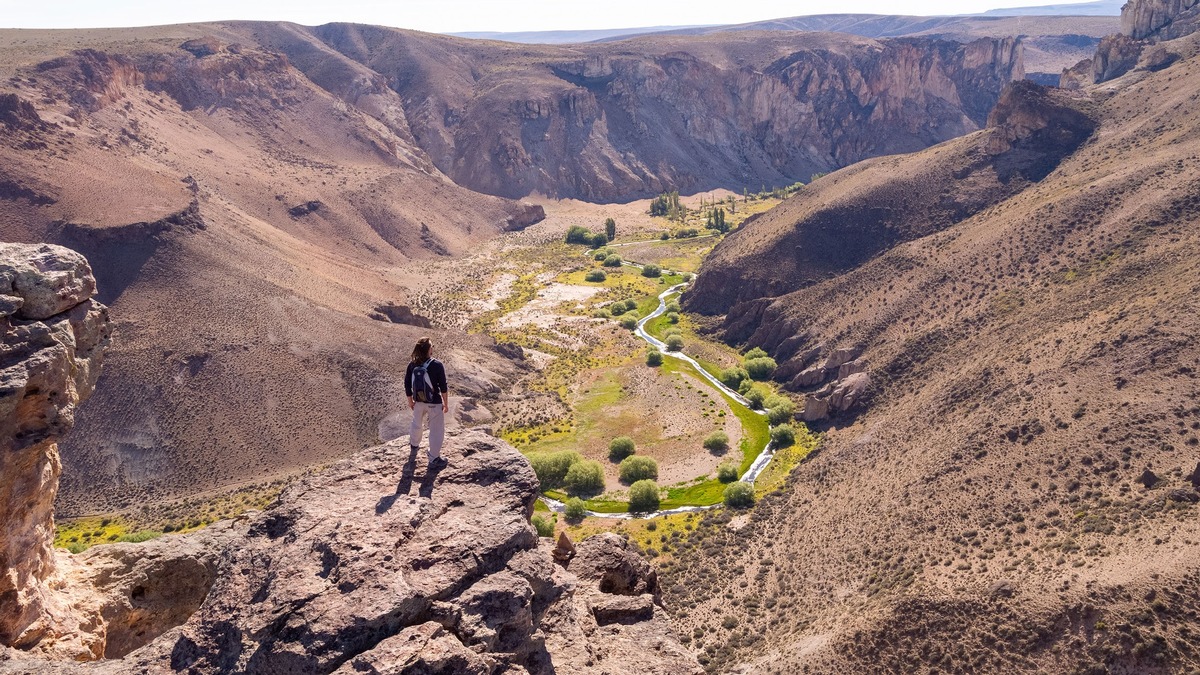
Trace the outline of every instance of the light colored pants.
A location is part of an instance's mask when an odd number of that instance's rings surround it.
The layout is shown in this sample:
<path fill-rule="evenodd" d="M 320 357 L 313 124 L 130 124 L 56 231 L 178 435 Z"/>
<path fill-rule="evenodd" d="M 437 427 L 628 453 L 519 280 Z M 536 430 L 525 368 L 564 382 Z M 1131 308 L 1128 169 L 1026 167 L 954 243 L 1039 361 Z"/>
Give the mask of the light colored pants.
<path fill-rule="evenodd" d="M 410 431 L 410 445 L 415 448 L 420 446 L 423 433 L 423 420 L 428 416 L 429 436 L 428 457 L 431 462 L 439 457 L 444 438 L 444 415 L 441 402 L 436 404 L 416 402 L 413 411 L 413 416 Z"/>

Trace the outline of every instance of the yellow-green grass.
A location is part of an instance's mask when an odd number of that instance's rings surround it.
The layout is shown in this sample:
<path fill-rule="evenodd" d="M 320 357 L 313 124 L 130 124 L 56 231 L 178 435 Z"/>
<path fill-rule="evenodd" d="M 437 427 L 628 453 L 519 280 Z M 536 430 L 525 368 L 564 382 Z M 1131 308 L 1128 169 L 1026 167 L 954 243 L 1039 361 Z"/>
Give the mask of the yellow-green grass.
<path fill-rule="evenodd" d="M 686 513 L 671 515 L 651 520 L 620 520 L 588 518 L 577 524 L 565 523 L 562 527 L 575 542 L 580 542 L 592 536 L 606 532 L 614 532 L 622 535 L 646 552 L 655 552 L 666 558 L 670 557 L 670 549 L 674 544 L 676 531 L 682 538 L 695 530 L 703 513 Z"/>
<path fill-rule="evenodd" d="M 126 512 L 69 519 L 60 519 L 56 524 L 54 545 L 77 554 L 95 545 L 123 542 L 137 542 L 149 540 L 166 534 L 187 532 L 202 528 L 218 521 L 238 516 L 252 509 L 261 510 L 275 500 L 285 483 L 282 479 L 268 483 L 244 487 L 203 499 L 189 499 Z"/>
<path fill-rule="evenodd" d="M 776 451 L 774 456 L 755 482 L 756 493 L 760 496 L 774 491 L 782 487 L 790 473 L 815 450 L 819 447 L 822 440 L 821 436 L 813 433 L 802 423 L 793 423 L 796 433 L 796 440 L 793 445 Z"/>

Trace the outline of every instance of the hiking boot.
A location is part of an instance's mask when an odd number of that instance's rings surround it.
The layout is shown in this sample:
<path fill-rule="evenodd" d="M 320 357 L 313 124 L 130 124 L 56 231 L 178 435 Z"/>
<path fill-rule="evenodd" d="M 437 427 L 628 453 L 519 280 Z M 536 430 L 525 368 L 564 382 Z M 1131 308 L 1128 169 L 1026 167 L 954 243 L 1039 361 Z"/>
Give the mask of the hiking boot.
<path fill-rule="evenodd" d="M 430 468 L 434 468 L 438 469 L 443 468 L 448 465 L 448 461 L 445 457 L 439 456 L 439 457 L 430 461 L 429 464 Z"/>

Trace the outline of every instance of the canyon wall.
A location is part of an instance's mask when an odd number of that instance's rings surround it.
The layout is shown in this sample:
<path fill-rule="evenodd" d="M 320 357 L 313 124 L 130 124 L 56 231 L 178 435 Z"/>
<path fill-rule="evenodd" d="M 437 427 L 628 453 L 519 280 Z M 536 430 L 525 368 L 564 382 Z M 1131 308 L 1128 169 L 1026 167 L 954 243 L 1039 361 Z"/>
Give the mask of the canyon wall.
<path fill-rule="evenodd" d="M 967 43 L 918 39 L 877 40 L 832 34 L 750 33 L 698 38 L 648 38 L 612 44 L 555 47 L 466 41 L 408 32 L 341 24 L 317 28 L 315 33 L 331 47 L 381 73 L 403 101 L 414 138 L 435 164 L 457 183 L 485 193 L 511 197 L 534 193 L 609 202 L 675 189 L 690 192 L 716 187 L 745 188 L 788 184 L 874 156 L 915 150 L 980 128 L 1005 83 L 1024 76 L 1021 44 L 1013 39 L 982 39 Z"/>

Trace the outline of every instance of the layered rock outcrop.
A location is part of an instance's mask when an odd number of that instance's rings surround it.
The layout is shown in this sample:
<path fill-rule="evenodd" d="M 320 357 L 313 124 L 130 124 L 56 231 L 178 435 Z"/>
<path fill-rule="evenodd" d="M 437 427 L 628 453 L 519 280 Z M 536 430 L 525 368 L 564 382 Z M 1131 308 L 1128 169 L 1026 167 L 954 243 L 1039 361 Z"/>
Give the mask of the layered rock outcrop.
<path fill-rule="evenodd" d="M 1170 64 L 1175 57 L 1160 49 L 1143 60 L 1142 55 L 1147 44 L 1176 39 L 1200 30 L 1200 0 L 1130 0 L 1122 7 L 1121 22 L 1121 33 L 1107 36 L 1100 41 L 1094 57 L 1063 71 L 1058 86 L 1067 89 L 1077 89 L 1086 84 L 1107 82 L 1127 73 L 1140 65 L 1146 70 L 1157 70 Z"/>
<path fill-rule="evenodd" d="M 0 243 L 0 483 L 0 633 L 0 645 L 33 648 L 55 630 L 64 613 L 49 587 L 55 576 L 53 507 L 61 469 L 56 439 L 73 425 L 76 408 L 94 389 L 111 332 L 106 308 L 92 300 L 96 284 L 84 256 L 60 246 Z"/>
<path fill-rule="evenodd" d="M 201 563 L 188 574 L 177 564 L 179 582 L 199 589 L 210 574 L 215 580 L 198 610 L 183 624 L 121 659 L 61 668 L 64 672 L 186 671 L 193 673 L 612 673 L 699 673 L 703 670 L 672 634 L 659 601 L 655 570 L 619 536 L 603 535 L 582 541 L 556 563 L 549 541 L 539 539 L 529 521 L 538 492 L 538 481 L 527 461 L 512 446 L 480 432 L 471 431 L 450 437 L 447 468 L 431 469 L 409 451 L 407 439 L 373 448 L 291 485 L 273 506 L 221 540 L 224 549 L 213 571 Z M 148 635 L 169 625 L 168 609 L 176 618 L 195 594 L 182 594 L 176 607 L 159 605 L 142 617 Z M 39 673 L 47 663 L 13 659 L 0 672 Z M 110 605 L 117 628 L 130 625 L 129 612 Z M 138 586 L 142 598 L 163 587 L 150 577 Z M 121 656 L 130 643 L 111 644 L 111 656 Z M 121 588 L 136 595 L 127 582 Z"/>

